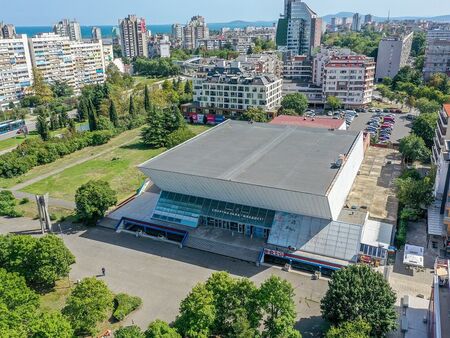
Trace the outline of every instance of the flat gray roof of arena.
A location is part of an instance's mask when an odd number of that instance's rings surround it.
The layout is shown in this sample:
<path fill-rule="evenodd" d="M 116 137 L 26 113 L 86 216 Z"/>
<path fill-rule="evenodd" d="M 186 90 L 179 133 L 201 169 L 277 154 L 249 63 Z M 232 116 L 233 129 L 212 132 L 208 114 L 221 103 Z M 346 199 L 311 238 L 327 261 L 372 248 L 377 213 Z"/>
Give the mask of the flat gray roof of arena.
<path fill-rule="evenodd" d="M 339 169 L 332 168 L 332 164 L 338 159 L 340 154 L 348 156 L 360 132 L 308 128 L 292 126 L 227 120 L 223 123 L 166 152 L 140 165 L 143 168 L 236 182 L 273 188 L 325 196 Z"/>

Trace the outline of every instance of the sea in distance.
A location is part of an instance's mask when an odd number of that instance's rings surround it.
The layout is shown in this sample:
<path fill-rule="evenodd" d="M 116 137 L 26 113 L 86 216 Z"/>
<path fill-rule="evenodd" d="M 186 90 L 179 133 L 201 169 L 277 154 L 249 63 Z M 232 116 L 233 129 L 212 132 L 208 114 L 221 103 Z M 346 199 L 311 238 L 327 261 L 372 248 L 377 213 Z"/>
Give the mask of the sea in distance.
<path fill-rule="evenodd" d="M 248 26 L 269 27 L 273 26 L 275 22 L 262 21 L 252 22 L 238 21 L 233 22 L 223 23 L 208 23 L 209 29 L 213 31 L 220 31 L 223 27 L 228 27 L 232 29 L 237 28 L 244 28 Z M 52 26 L 17 26 L 16 29 L 17 34 L 25 34 L 29 37 L 42 33 L 52 32 Z M 148 29 L 154 34 L 171 34 L 172 30 L 172 25 L 168 24 L 163 25 L 148 25 Z M 118 26 L 108 25 L 98 25 L 102 32 L 102 38 L 111 38 L 112 34 L 113 28 Z M 81 34 L 84 39 L 89 39 L 91 36 L 91 31 L 93 26 L 81 26 Z"/>

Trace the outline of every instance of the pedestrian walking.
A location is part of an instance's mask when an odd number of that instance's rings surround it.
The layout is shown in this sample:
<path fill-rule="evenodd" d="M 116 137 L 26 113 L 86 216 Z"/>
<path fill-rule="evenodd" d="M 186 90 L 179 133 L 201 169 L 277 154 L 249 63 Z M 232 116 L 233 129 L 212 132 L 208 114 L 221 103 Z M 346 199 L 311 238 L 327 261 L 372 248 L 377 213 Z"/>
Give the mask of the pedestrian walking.
<path fill-rule="evenodd" d="M 102 267 L 101 272 L 102 270 L 102 275 L 105 276 L 105 273 L 106 271 L 104 267 Z"/>

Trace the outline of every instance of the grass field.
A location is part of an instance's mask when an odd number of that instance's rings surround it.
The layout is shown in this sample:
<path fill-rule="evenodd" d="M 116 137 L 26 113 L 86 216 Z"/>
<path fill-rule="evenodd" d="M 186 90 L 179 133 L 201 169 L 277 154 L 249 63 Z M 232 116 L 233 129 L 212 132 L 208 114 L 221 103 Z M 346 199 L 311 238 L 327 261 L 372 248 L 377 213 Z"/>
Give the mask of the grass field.
<path fill-rule="evenodd" d="M 61 199 L 73 201 L 76 190 L 79 186 L 93 179 L 101 179 L 109 182 L 118 195 L 118 200 L 121 201 L 134 194 L 144 181 L 146 177 L 136 167 L 136 166 L 157 155 L 164 151 L 164 148 L 156 149 L 148 149 L 137 139 L 135 141 L 115 149 L 96 158 L 67 169 L 59 173 L 28 186 L 21 190 L 35 194 L 43 194 L 48 192 L 51 197 Z M 209 127 L 203 126 L 190 126 L 197 135 L 205 130 Z"/>
<path fill-rule="evenodd" d="M 5 188 L 10 188 L 18 184 L 37 177 L 41 175 L 65 166 L 82 159 L 100 153 L 113 147 L 119 146 L 127 142 L 129 142 L 140 135 L 141 129 L 140 128 L 128 131 L 127 131 L 114 138 L 106 144 L 94 147 L 88 147 L 76 152 L 59 159 L 52 163 L 36 167 L 25 174 L 14 178 L 0 178 L 0 187 Z"/>
<path fill-rule="evenodd" d="M 43 311 L 49 311 L 51 312 L 56 311 L 60 311 L 64 307 L 67 298 L 70 294 L 73 288 L 73 282 L 71 282 L 66 278 L 56 282 L 56 286 L 51 292 L 41 295 L 40 300 L 40 309 Z"/>
<path fill-rule="evenodd" d="M 34 199 L 30 199 L 27 203 L 17 205 L 16 209 L 23 212 L 23 216 L 29 218 L 34 219 L 38 219 L 38 212 L 36 203 Z M 49 213 L 52 220 L 59 221 L 62 219 L 66 219 L 75 215 L 74 210 L 53 206 L 49 206 Z"/>
<path fill-rule="evenodd" d="M 167 78 L 151 78 L 143 76 L 133 76 L 134 82 L 135 87 L 143 87 L 146 85 L 150 86 L 155 83 L 161 81 L 163 81 Z"/>

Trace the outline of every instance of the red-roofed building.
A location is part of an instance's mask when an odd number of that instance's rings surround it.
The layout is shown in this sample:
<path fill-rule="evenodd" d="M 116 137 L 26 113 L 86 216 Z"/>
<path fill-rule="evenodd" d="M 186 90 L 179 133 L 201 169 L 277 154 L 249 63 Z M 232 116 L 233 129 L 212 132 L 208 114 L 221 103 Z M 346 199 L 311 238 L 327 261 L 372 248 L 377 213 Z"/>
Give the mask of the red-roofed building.
<path fill-rule="evenodd" d="M 309 117 L 295 116 L 281 115 L 274 118 L 270 123 L 278 125 L 290 125 L 304 127 L 315 128 L 319 128 L 339 130 L 347 130 L 346 124 L 345 120 L 341 119 L 335 119 L 324 117 Z"/>

